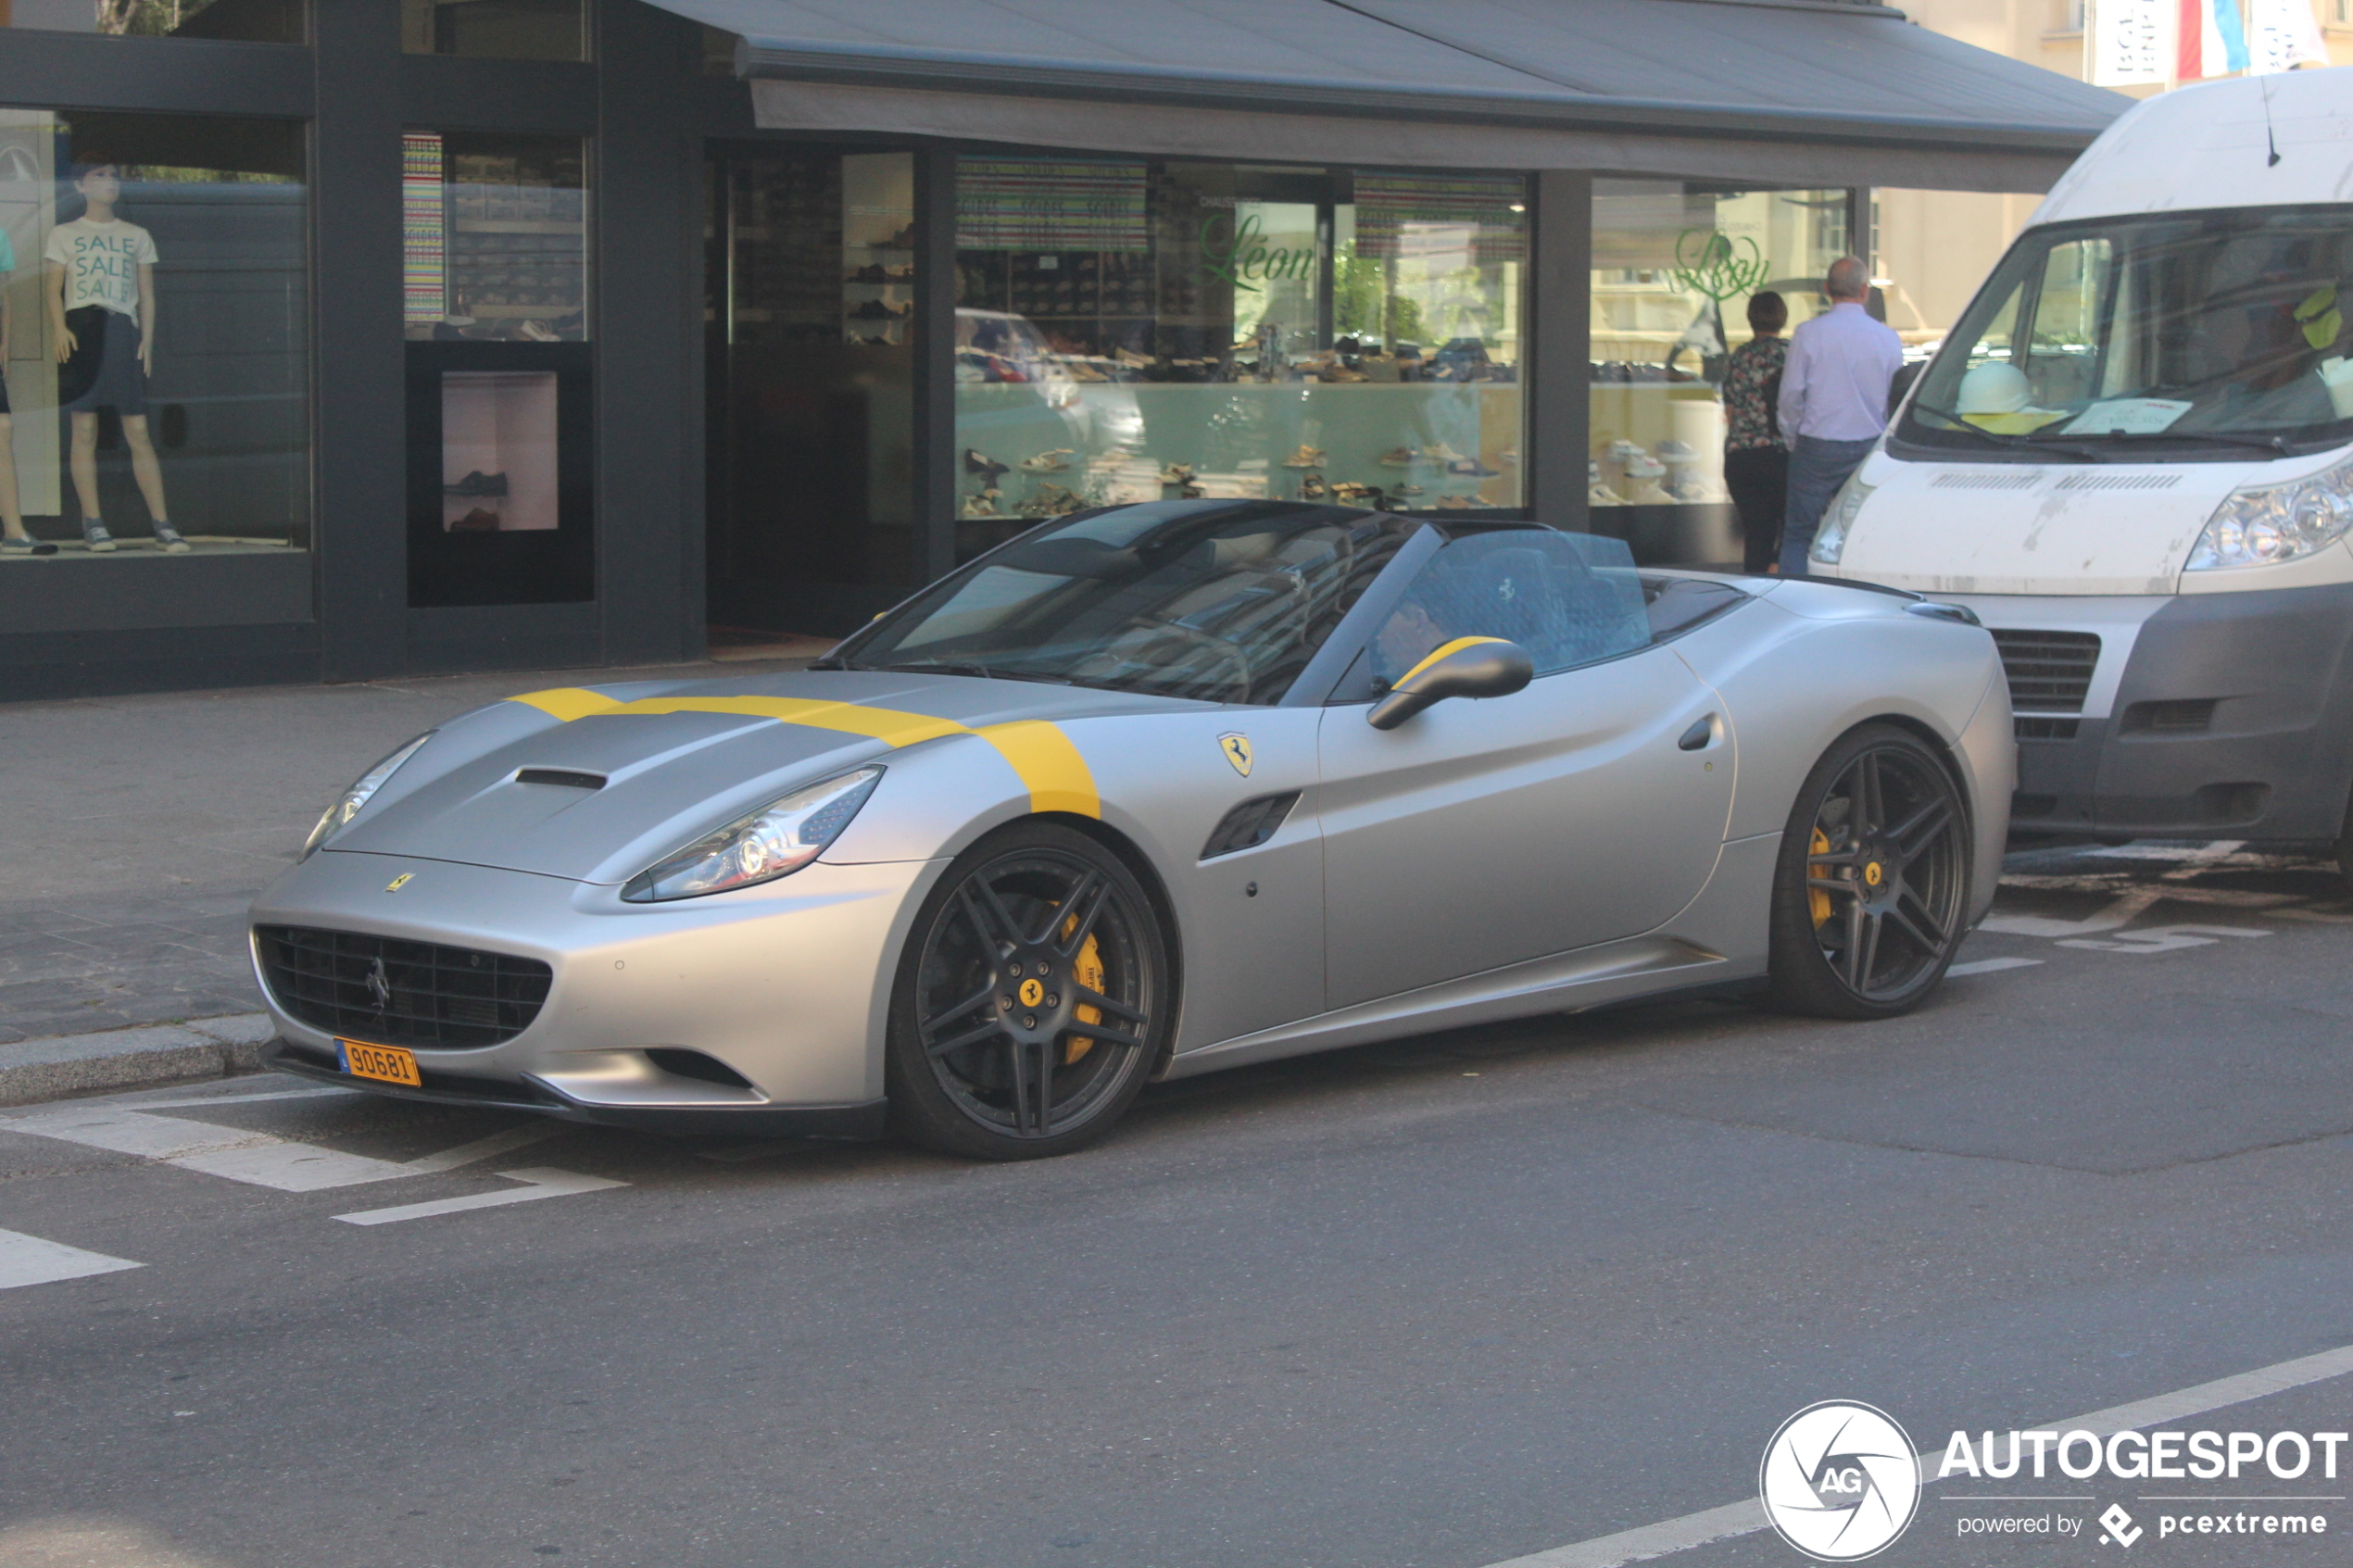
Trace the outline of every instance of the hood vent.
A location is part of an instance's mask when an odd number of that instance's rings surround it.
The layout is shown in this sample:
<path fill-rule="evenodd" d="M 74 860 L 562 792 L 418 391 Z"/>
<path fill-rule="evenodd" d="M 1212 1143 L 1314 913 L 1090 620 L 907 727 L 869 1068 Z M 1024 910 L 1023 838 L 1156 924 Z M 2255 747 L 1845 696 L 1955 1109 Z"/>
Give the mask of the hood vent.
<path fill-rule="evenodd" d="M 2018 491 L 2034 488 L 2044 481 L 2045 471 L 2039 469 L 2021 472 L 1947 472 L 1938 475 L 1931 483 L 1931 488 L 2004 491 Z"/>
<path fill-rule="evenodd" d="M 608 781 L 604 775 L 578 771 L 543 768 L 523 768 L 516 773 L 513 782 L 517 784 L 557 786 L 591 791 L 600 790 Z"/>
<path fill-rule="evenodd" d="M 2121 490 L 2141 491 L 2169 489 L 2178 484 L 2183 477 L 2178 473 L 2137 474 L 2107 474 L 2075 473 L 2062 478 L 2053 488 L 2064 491 Z"/>

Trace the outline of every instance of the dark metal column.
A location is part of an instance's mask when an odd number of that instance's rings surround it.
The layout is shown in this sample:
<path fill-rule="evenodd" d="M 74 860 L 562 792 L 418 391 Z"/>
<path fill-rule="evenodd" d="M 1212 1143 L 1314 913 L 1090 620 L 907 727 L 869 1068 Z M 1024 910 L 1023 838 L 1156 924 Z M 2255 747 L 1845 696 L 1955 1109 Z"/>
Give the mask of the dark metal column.
<path fill-rule="evenodd" d="M 319 86 L 312 193 L 314 233 L 314 451 L 318 509 L 315 529 L 323 677 L 330 681 L 360 680 L 397 672 L 406 666 L 405 364 L 402 348 L 401 113 L 399 0 L 340 0 L 313 7 Z"/>
<path fill-rule="evenodd" d="M 912 443 L 917 473 L 914 495 L 920 542 L 919 571 L 925 581 L 950 571 L 955 563 L 955 511 L 961 456 L 955 445 L 955 332 L 957 295 L 954 177 L 955 156 L 946 148 L 928 145 L 916 153 L 916 197 L 920 250 L 914 396 L 917 426 Z"/>
<path fill-rule="evenodd" d="M 1554 526 L 1581 531 L 1587 527 L 1590 411 L 1591 306 L 1592 177 L 1582 171 L 1543 171 L 1536 175 L 1531 266 L 1531 330 L 1527 333 L 1522 372 L 1527 392 L 1523 455 L 1533 517 Z"/>

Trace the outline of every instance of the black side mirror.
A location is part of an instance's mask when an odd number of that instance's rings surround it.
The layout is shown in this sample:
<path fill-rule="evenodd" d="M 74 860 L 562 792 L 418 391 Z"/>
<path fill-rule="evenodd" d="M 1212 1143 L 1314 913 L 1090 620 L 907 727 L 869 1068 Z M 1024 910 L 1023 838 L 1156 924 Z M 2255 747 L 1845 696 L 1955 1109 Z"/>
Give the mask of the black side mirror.
<path fill-rule="evenodd" d="M 1378 730 L 1391 730 L 1437 702 L 1451 697 L 1491 697 L 1506 696 L 1523 689 L 1533 677 L 1532 660 L 1519 646 L 1501 638 L 1467 637 L 1446 643 L 1405 673 L 1370 710 L 1367 721 Z"/>

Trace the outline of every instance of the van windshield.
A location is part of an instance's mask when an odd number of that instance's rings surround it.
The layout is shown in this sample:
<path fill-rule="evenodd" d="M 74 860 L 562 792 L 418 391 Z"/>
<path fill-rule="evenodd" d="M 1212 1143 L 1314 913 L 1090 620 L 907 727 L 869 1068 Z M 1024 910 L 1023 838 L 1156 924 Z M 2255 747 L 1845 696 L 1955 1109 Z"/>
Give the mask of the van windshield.
<path fill-rule="evenodd" d="M 1895 437 L 1953 458 L 2031 455 L 2037 460 L 2241 455 L 2248 448 L 2309 452 L 2353 441 L 2353 206 L 2119 218 L 2029 232 L 2012 247 L 1923 377 Z"/>

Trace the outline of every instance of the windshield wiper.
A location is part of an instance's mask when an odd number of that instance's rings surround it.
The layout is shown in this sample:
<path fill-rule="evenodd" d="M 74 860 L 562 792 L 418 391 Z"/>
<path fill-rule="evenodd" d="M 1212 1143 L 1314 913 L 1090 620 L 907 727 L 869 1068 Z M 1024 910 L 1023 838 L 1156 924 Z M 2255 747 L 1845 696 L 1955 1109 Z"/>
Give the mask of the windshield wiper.
<path fill-rule="evenodd" d="M 2285 438 L 2278 435 L 2258 436 L 2203 431 L 2172 431 L 2141 432 L 2109 431 L 2095 436 L 2085 436 L 2079 439 L 2120 442 L 2161 442 L 2199 441 L 2264 451 L 2275 455 L 2284 455 L 2287 449 Z"/>
<path fill-rule="evenodd" d="M 971 662 L 927 662 L 861 667 L 887 672 L 935 673 L 1013 681 L 1022 681 L 1069 685 L 1073 684 L 1068 678 L 1051 674 L 1000 670 Z"/>

